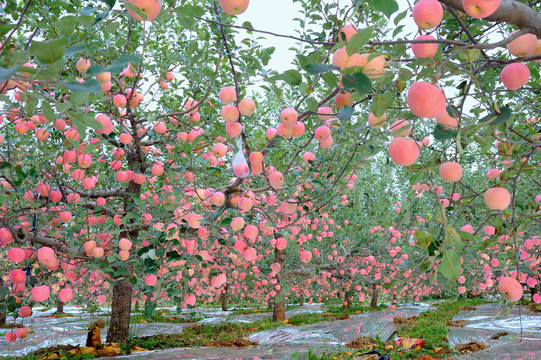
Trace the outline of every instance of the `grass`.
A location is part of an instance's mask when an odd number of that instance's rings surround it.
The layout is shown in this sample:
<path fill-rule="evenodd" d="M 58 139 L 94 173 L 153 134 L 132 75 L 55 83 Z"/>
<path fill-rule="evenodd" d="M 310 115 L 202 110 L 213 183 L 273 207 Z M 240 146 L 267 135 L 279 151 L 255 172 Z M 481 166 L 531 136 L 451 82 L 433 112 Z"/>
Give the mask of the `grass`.
<path fill-rule="evenodd" d="M 268 313 L 273 311 L 272 309 L 266 308 L 261 308 L 257 307 L 252 309 L 248 308 L 249 309 L 243 308 L 236 308 L 231 310 L 231 314 L 234 315 L 254 314 L 255 313 Z M 300 307 L 300 305 L 286 305 L 286 310 L 292 310 Z"/>
<path fill-rule="evenodd" d="M 224 323 L 213 325 L 196 325 L 183 328 L 182 334 L 163 334 L 145 337 L 133 338 L 128 339 L 127 344 L 121 344 L 122 354 L 129 354 L 129 350 L 136 346 L 149 350 L 183 347 L 195 347 L 208 345 L 214 342 L 226 342 L 245 337 L 253 333 L 271 329 L 285 324 L 267 319 L 266 320 L 245 324 Z M 58 359 L 82 360 L 87 360 L 96 358 L 96 356 L 89 354 L 73 354 L 69 353 L 69 347 L 58 347 L 61 349 L 42 349 L 24 356 L 14 357 L 0 357 L 0 360 L 40 360 L 50 354 L 54 353 L 58 354 Z"/>
<path fill-rule="evenodd" d="M 463 308 L 467 306 L 474 306 L 485 302 L 477 299 L 463 299 L 455 301 L 447 301 L 434 305 L 438 309 L 421 313 L 417 319 L 397 324 L 396 335 L 401 338 L 419 338 L 425 342 L 424 347 L 418 351 L 399 349 L 395 346 L 392 350 L 384 350 L 392 341 L 385 343 L 375 338 L 375 349 L 387 354 L 394 360 L 444 358 L 448 355 L 436 355 L 435 350 L 448 349 L 449 355 L 455 354 L 449 347 L 448 340 L 448 328 L 446 324 Z M 244 338 L 250 334 L 286 325 L 280 322 L 272 322 L 270 318 L 261 321 L 245 324 L 227 323 L 207 325 L 196 325 L 184 327 L 181 334 L 163 334 L 145 337 L 134 337 L 129 339 L 127 344 L 122 345 L 122 354 L 126 354 L 135 346 L 150 350 L 183 347 L 190 347 L 207 346 L 215 342 L 226 342 Z M 329 311 L 319 314 L 304 314 L 291 317 L 286 322 L 291 326 L 299 326 L 332 321 L 346 318 L 350 315 L 369 311 L 385 309 L 384 304 L 375 309 L 359 305 L 346 308 L 337 304 L 326 307 Z M 352 359 L 370 349 L 327 348 L 323 349 L 321 355 L 311 350 L 309 354 L 293 354 L 295 359 L 323 360 L 330 359 Z M 94 358 L 92 354 L 82 355 L 74 355 L 62 350 L 58 351 L 59 359 L 85 360 Z M 176 319 L 164 316 L 161 312 L 153 315 L 149 322 L 182 322 L 191 318 Z M 9 358 L 11 360 L 35 360 L 42 359 L 47 353 L 42 350 L 39 355 L 32 353 L 22 357 Z M 138 314 L 131 317 L 131 323 L 137 323 L 145 317 Z M 0 356 L 0 359 L 9 359 Z"/>
<path fill-rule="evenodd" d="M 173 315 L 169 316 L 165 316 L 162 314 L 157 313 L 152 315 L 149 319 L 145 319 L 145 316 L 141 314 L 133 315 L 130 318 L 130 324 L 147 323 L 193 323 L 197 322 L 202 319 L 194 314 L 188 317 L 184 316 L 177 316 Z"/>
<path fill-rule="evenodd" d="M 445 358 L 450 355 L 458 355 L 451 349 L 449 349 L 448 336 L 449 331 L 446 325 L 460 311 L 467 306 L 473 306 L 485 303 L 485 301 L 477 299 L 463 299 L 454 301 L 447 301 L 433 305 L 438 309 L 421 313 L 415 321 L 409 321 L 397 325 L 396 335 L 401 338 L 411 338 L 422 339 L 425 343 L 423 348 L 417 351 L 400 349 L 394 345 L 392 350 L 384 350 L 392 341 L 384 343 L 378 339 L 375 339 L 376 348 L 380 353 L 389 355 L 392 360 L 401 360 L 424 359 L 428 360 Z M 297 353 L 295 359 L 323 360 L 351 359 L 358 358 L 359 354 L 366 353 L 369 349 L 325 349 L 320 355 L 314 352 L 304 355 Z M 310 315 L 306 315 L 307 319 L 311 318 L 315 319 L 317 315 L 326 315 L 324 314 L 314 314 Z M 449 352 L 445 355 L 437 355 L 434 350 Z M 306 320 L 303 322 L 309 322 L 312 320 Z M 328 319 L 332 316 L 326 316 Z"/>
<path fill-rule="evenodd" d="M 181 334 L 167 334 L 129 339 L 128 346 L 138 346 L 150 350 L 183 347 L 195 347 L 200 346 L 217 341 L 225 342 L 240 338 L 244 338 L 250 334 L 285 325 L 282 323 L 273 322 L 269 319 L 264 320 L 247 324 L 226 323 L 211 325 L 197 325 L 184 328 Z"/>

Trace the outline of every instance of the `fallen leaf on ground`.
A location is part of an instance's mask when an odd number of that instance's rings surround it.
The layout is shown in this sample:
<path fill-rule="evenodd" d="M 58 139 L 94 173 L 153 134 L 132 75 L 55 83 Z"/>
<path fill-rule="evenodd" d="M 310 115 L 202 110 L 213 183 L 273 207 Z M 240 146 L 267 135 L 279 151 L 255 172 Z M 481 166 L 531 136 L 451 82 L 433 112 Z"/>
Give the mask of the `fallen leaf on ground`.
<path fill-rule="evenodd" d="M 455 346 L 455 349 L 460 352 L 463 353 L 473 352 L 477 352 L 487 348 L 489 347 L 486 344 L 478 342 L 471 342 L 473 343 L 464 344 L 460 344 Z"/>

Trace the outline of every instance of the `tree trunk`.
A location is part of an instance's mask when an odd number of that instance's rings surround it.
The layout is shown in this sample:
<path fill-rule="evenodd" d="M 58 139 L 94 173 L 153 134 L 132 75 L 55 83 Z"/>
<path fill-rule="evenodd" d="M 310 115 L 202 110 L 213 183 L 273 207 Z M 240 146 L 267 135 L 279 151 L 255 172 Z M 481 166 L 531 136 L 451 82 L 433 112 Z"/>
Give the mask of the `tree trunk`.
<path fill-rule="evenodd" d="M 353 300 L 353 287 L 351 287 L 347 289 L 344 295 L 344 309 L 345 309 L 349 308 Z"/>
<path fill-rule="evenodd" d="M 267 308 L 269 309 L 273 309 L 273 299 L 271 298 L 269 298 L 267 304 Z"/>
<path fill-rule="evenodd" d="M 229 285 L 227 282 L 224 287 L 220 296 L 221 303 L 221 307 L 222 311 L 228 311 L 227 306 L 227 301 L 228 295 Z"/>
<path fill-rule="evenodd" d="M 64 303 L 59 300 L 57 302 L 57 308 L 56 313 L 59 314 L 64 314 Z"/>
<path fill-rule="evenodd" d="M 149 292 L 145 293 L 145 295 L 146 297 L 144 305 L 145 313 L 146 314 L 147 309 L 152 305 L 152 301 L 151 299 L 153 294 L 152 292 Z"/>
<path fill-rule="evenodd" d="M 135 311 L 137 312 L 139 311 L 140 303 L 139 299 L 136 299 L 135 302 Z"/>
<path fill-rule="evenodd" d="M 372 297 L 370 302 L 370 306 L 371 308 L 375 308 L 379 305 L 378 304 L 379 288 L 378 290 L 375 284 L 373 284 L 372 287 Z"/>
<path fill-rule="evenodd" d="M 113 298 L 110 324 L 107 333 L 106 342 L 126 343 L 128 338 L 132 298 L 134 289 L 130 281 L 124 278 L 116 279 L 113 289 Z M 134 137 L 135 147 L 128 151 L 126 156 L 129 169 L 135 172 L 139 172 L 143 173 L 147 170 L 140 141 L 141 140 L 137 135 Z M 141 195 L 141 185 L 134 182 L 130 181 L 126 191 L 130 196 L 124 198 L 124 214 L 139 211 L 132 197 Z M 131 218 L 128 225 L 124 223 L 121 227 L 120 238 L 124 237 L 130 239 L 134 244 L 138 244 L 139 232 L 139 227 L 129 228 L 135 223 L 135 219 Z M 134 116 L 130 113 L 129 116 L 132 132 L 136 134 L 137 123 Z M 133 267 L 126 269 L 130 275 L 133 274 Z M 131 255 L 133 255 L 134 249 L 131 249 Z"/>
<path fill-rule="evenodd" d="M 300 306 L 304 306 L 304 296 L 301 294 L 299 302 Z"/>
<path fill-rule="evenodd" d="M 108 329 L 106 342 L 108 343 L 112 342 L 123 343 L 127 341 L 129 330 L 129 324 L 131 308 L 131 304 L 133 289 L 132 285 L 127 279 L 123 279 L 119 280 L 116 280 L 114 285 L 113 292 L 112 312 L 111 314 L 110 325 Z"/>
<path fill-rule="evenodd" d="M 283 298 L 283 292 L 281 288 L 276 291 L 276 296 L 274 299 L 273 318 L 272 316 L 274 322 L 280 322 L 286 320 L 285 313 L 285 301 Z M 284 270 L 285 256 L 285 252 L 282 250 L 275 249 L 275 263 L 280 264 L 280 273 L 276 275 L 278 276 L 278 280 L 277 285 L 281 285 L 282 277 Z M 277 298 L 280 298 L 280 301 L 276 301 Z"/>
<path fill-rule="evenodd" d="M 7 314 L 5 312 L 1 311 L 0 312 L 0 327 L 5 325 L 6 323 Z M 2 277 L 0 277 L 0 288 L 3 287 L 4 283 Z"/>

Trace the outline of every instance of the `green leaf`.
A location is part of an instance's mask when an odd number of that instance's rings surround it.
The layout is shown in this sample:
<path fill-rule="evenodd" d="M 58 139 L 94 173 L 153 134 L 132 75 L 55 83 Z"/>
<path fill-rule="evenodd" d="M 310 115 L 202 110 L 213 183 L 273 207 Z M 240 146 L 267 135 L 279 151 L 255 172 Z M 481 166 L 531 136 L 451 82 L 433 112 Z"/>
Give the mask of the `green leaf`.
<path fill-rule="evenodd" d="M 141 10 L 138 6 L 136 6 L 129 1 L 124 1 L 124 3 L 128 9 L 134 13 L 139 16 L 144 20 L 148 19 L 147 18 L 147 14 L 146 14 L 143 12 Z"/>
<path fill-rule="evenodd" d="M 340 70 L 340 68 L 334 65 L 326 64 L 312 63 L 310 63 L 305 66 L 306 71 L 307 71 L 311 74 L 318 74 L 328 72 L 334 70 Z"/>
<path fill-rule="evenodd" d="M 372 36 L 373 27 L 368 27 L 368 28 L 358 31 L 350 40 L 346 46 L 346 49 L 348 56 L 359 52 L 365 44 L 369 41 Z"/>
<path fill-rule="evenodd" d="M 0 66 L 0 82 L 2 82 L 2 83 L 8 80 L 16 73 L 20 66 L 21 65 L 19 65 L 7 70 L 6 68 Z"/>
<path fill-rule="evenodd" d="M 428 247 L 433 241 L 434 240 L 433 236 L 423 231 L 417 230 L 414 233 L 413 238 L 417 245 L 424 247 Z"/>
<path fill-rule="evenodd" d="M 372 87 L 371 81 L 367 76 L 362 73 L 355 73 L 353 74 L 344 74 L 342 79 L 342 83 L 345 89 L 355 89 L 359 95 L 363 95 L 369 93 Z"/>
<path fill-rule="evenodd" d="M 302 76 L 298 71 L 294 70 L 288 70 L 284 72 L 284 73 L 281 77 L 285 82 L 292 86 L 297 86 L 301 84 L 302 82 Z"/>
<path fill-rule="evenodd" d="M 153 304 L 145 308 L 145 319 L 149 319 L 151 318 L 153 313 L 157 306 L 157 304 Z"/>
<path fill-rule="evenodd" d="M 470 241 L 474 241 L 474 235 L 468 232 L 463 231 L 459 230 L 458 229 L 457 233 L 462 239 Z"/>
<path fill-rule="evenodd" d="M 111 9 L 113 8 L 116 2 L 116 0 L 103 0 Z"/>
<path fill-rule="evenodd" d="M 393 280 L 389 282 L 384 284 L 383 287 L 387 290 L 391 289 L 397 282 L 397 280 Z"/>
<path fill-rule="evenodd" d="M 306 102 L 307 102 L 307 106 L 309 110 L 313 112 L 317 112 L 318 110 L 318 101 L 313 97 L 309 97 L 311 98 L 308 98 Z"/>
<path fill-rule="evenodd" d="M 339 113 L 338 116 L 339 119 L 345 121 L 350 121 L 353 114 L 354 110 L 353 108 L 349 106 L 346 106 L 342 108 Z"/>
<path fill-rule="evenodd" d="M 82 46 L 73 46 L 65 49 L 64 54 L 65 57 L 68 58 L 83 50 L 84 50 L 85 47 L 81 45 Z"/>
<path fill-rule="evenodd" d="M 176 11 L 180 14 L 181 14 L 193 17 L 196 16 L 200 17 L 204 15 L 205 14 L 205 10 L 198 6 L 186 5 L 181 7 Z"/>
<path fill-rule="evenodd" d="M 87 127 L 91 127 L 97 130 L 101 130 L 103 128 L 102 127 L 101 123 L 94 119 L 94 117 L 90 114 L 86 116 L 84 114 L 73 112 L 67 112 L 68 117 L 70 118 L 79 129 L 79 130 L 83 129 Z M 126 219 L 126 215 L 125 217 L 122 219 Z"/>
<path fill-rule="evenodd" d="M 436 140 L 442 141 L 444 140 L 456 138 L 457 134 L 458 134 L 456 130 L 449 129 L 445 127 L 441 124 L 437 124 L 435 128 L 434 127 L 433 135 Z"/>
<path fill-rule="evenodd" d="M 50 105 L 47 101 L 42 101 L 41 105 L 43 113 L 45 117 L 49 122 L 54 123 L 56 119 L 55 118 L 54 111 L 53 111 L 51 106 Z"/>
<path fill-rule="evenodd" d="M 387 107 L 385 96 L 381 95 L 378 95 L 373 98 L 371 105 L 371 112 L 377 117 L 379 117 L 383 115 Z"/>
<path fill-rule="evenodd" d="M 394 0 L 373 0 L 371 3 L 375 10 L 376 10 L 381 12 L 388 18 L 399 9 L 397 2 Z"/>
<path fill-rule="evenodd" d="M 512 112 L 510 108 L 508 107 L 504 107 L 500 109 L 499 113 L 495 111 L 494 111 L 480 120 L 479 123 L 487 123 L 487 125 L 497 125 L 505 122 L 512 118 Z"/>
<path fill-rule="evenodd" d="M 442 258 L 441 262 L 438 267 L 439 271 L 450 281 L 456 281 L 460 275 L 461 265 L 461 261 L 459 255 L 453 250 L 447 250 L 444 254 Z"/>
<path fill-rule="evenodd" d="M 450 245 L 455 246 L 460 246 L 462 242 L 461 238 L 458 233 L 457 230 L 450 226 L 446 226 L 445 229 L 445 239 Z"/>
<path fill-rule="evenodd" d="M 101 83 L 94 79 L 90 79 L 82 83 L 76 82 L 78 81 L 70 82 L 64 82 L 59 84 L 64 87 L 73 91 L 89 93 L 98 93 L 100 92 L 102 88 Z"/>
<path fill-rule="evenodd" d="M 100 73 L 105 72 L 110 72 L 113 74 L 118 74 L 126 68 L 126 66 L 130 63 L 134 65 L 138 65 L 141 60 L 140 56 L 125 54 L 122 55 L 109 66 L 105 68 L 95 65 L 96 66 L 91 66 L 87 73 L 87 76 L 94 76 Z"/>
<path fill-rule="evenodd" d="M 29 50 L 31 54 L 37 58 L 41 62 L 47 64 L 52 64 L 59 60 L 63 57 L 65 49 L 68 44 L 68 38 L 62 37 L 57 39 L 41 42 L 37 41 L 33 41 L 31 45 Z"/>

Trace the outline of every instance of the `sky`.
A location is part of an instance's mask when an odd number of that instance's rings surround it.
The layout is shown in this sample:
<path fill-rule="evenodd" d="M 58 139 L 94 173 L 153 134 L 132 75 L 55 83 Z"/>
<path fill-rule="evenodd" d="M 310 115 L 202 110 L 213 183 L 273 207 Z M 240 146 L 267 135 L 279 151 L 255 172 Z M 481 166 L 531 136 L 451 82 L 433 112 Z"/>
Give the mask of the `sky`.
<path fill-rule="evenodd" d="M 299 2 L 294 2 L 291 0 L 250 0 L 250 4 L 245 13 L 237 16 L 237 24 L 241 25 L 243 22 L 248 21 L 253 25 L 255 29 L 264 30 L 286 35 L 297 35 L 294 30 L 299 26 L 299 22 L 292 20 L 296 17 L 302 16 L 299 12 L 302 7 Z M 281 72 L 292 68 L 291 62 L 296 54 L 288 48 L 296 46 L 296 41 L 292 39 L 281 38 L 263 34 L 258 34 L 265 36 L 266 40 L 260 41 L 263 46 L 274 46 L 276 50 L 269 64 L 269 68 Z M 417 28 L 412 20 L 407 17 L 402 22 L 406 24 L 404 31 L 415 34 Z M 351 0 L 322 0 L 322 2 L 337 3 L 341 6 L 349 6 L 353 1 Z M 404 0 L 398 0 L 400 12 L 405 10 L 408 6 L 408 2 Z M 243 30 L 239 30 L 239 39 L 245 36 L 245 32 Z"/>

